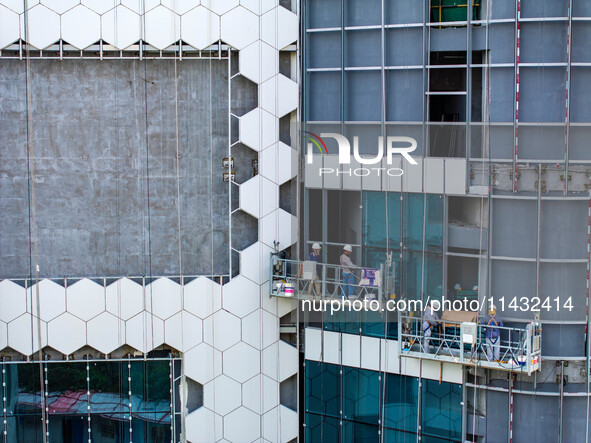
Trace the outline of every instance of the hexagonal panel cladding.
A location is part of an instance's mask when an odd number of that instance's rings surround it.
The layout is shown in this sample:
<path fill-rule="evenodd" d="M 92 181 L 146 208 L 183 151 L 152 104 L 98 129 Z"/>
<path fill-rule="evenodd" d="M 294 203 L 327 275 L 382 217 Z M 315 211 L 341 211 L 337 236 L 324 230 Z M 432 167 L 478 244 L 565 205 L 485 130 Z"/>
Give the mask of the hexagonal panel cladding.
<path fill-rule="evenodd" d="M 201 4 L 215 13 L 219 15 L 222 15 L 239 5 L 239 0 L 201 0 Z"/>
<path fill-rule="evenodd" d="M 45 321 L 40 321 L 35 317 L 26 313 L 11 321 L 8 325 L 8 346 L 12 349 L 24 355 L 28 356 L 39 350 L 39 324 L 41 327 L 41 347 L 47 346 L 47 325 Z"/>
<path fill-rule="evenodd" d="M 0 350 L 2 350 L 8 346 L 8 333 L 7 324 L 3 322 L 0 321 Z"/>
<path fill-rule="evenodd" d="M 18 14 L 19 14 L 23 13 L 24 9 L 24 2 L 21 0 L 3 0 L 2 4 L 9 9 L 14 12 Z M 31 8 L 35 5 L 39 3 L 39 0 L 30 0 L 28 3 L 28 8 Z"/>
<path fill-rule="evenodd" d="M 82 5 L 79 5 L 65 13 L 62 17 L 62 39 L 79 49 L 83 49 L 91 45 L 99 40 L 101 34 L 100 17 L 98 14 Z"/>
<path fill-rule="evenodd" d="M 162 0 L 162 4 L 176 13 L 180 15 L 185 14 L 196 7 L 200 4 L 200 0 Z"/>
<path fill-rule="evenodd" d="M 33 46 L 39 49 L 44 49 L 59 40 L 61 35 L 60 22 L 60 18 L 58 14 L 43 5 L 36 5 L 28 11 L 27 15 L 29 20 L 28 27 L 29 35 L 25 37 L 25 26 L 21 27 L 21 37 Z"/>
<path fill-rule="evenodd" d="M 137 42 L 141 39 L 141 19 L 139 15 L 124 6 L 120 5 L 104 14 L 101 19 L 101 35 L 103 40 L 119 49 L 124 49 Z"/>
<path fill-rule="evenodd" d="M 20 32 L 19 15 L 13 11 L 1 5 L 0 6 L 0 48 L 3 48 L 13 43 L 18 40 L 20 36 Z"/>
<path fill-rule="evenodd" d="M 164 321 L 144 311 L 137 315 L 126 321 L 126 344 L 141 352 L 146 353 L 163 344 L 164 342 Z"/>
<path fill-rule="evenodd" d="M 233 315 L 225 311 L 221 310 L 204 320 L 203 327 L 203 340 L 207 343 L 211 345 L 216 349 L 223 351 L 240 341 L 240 319 Z"/>
<path fill-rule="evenodd" d="M 279 441 L 286 442 L 298 437 L 298 416 L 296 412 L 280 404 L 279 406 L 269 411 L 263 415 L 262 420 L 263 437 L 272 441 Z"/>
<path fill-rule="evenodd" d="M 120 3 L 126 7 L 138 14 L 143 14 L 151 10 L 160 5 L 160 0 L 121 0 Z"/>
<path fill-rule="evenodd" d="M 272 248 L 260 242 L 257 242 L 240 253 L 240 274 L 244 276 L 258 284 L 261 284 L 269 280 L 270 270 L 269 254 L 274 250 Z"/>
<path fill-rule="evenodd" d="M 260 15 L 270 10 L 279 4 L 279 0 L 240 0 L 240 4 L 254 13 Z"/>
<path fill-rule="evenodd" d="M 275 116 L 261 108 L 257 108 L 239 118 L 239 125 L 240 141 L 247 146 L 257 151 L 259 151 L 279 141 L 278 138 L 278 129 L 279 121 Z"/>
<path fill-rule="evenodd" d="M 264 243 L 273 248 L 273 242 L 275 241 L 279 242 L 279 250 L 284 249 L 291 245 L 297 241 L 297 229 L 298 227 L 296 218 L 282 209 L 278 209 L 262 218 L 259 222 L 259 239 Z"/>
<path fill-rule="evenodd" d="M 69 355 L 87 344 L 86 330 L 86 326 L 85 322 L 67 312 L 66 312 L 48 323 L 48 345 L 63 354 Z"/>
<path fill-rule="evenodd" d="M 222 417 L 208 409 L 203 407 L 202 407 L 187 415 L 185 424 L 186 426 L 186 440 L 194 443 L 219 441 L 222 436 Z"/>
<path fill-rule="evenodd" d="M 80 3 L 80 0 L 41 0 L 41 3 L 48 7 L 52 10 L 59 14 L 63 14 L 67 11 L 71 9 Z"/>
<path fill-rule="evenodd" d="M 260 218 L 268 214 L 279 207 L 279 189 L 278 185 L 259 175 L 258 175 L 240 185 L 239 192 L 239 199 L 240 209 L 256 218 Z"/>
<path fill-rule="evenodd" d="M 25 288 L 9 280 L 4 280 L 0 282 L 0 320 L 6 322 L 10 321 L 25 313 L 27 309 L 27 301 Z"/>
<path fill-rule="evenodd" d="M 260 437 L 260 416 L 256 414 L 245 407 L 241 407 L 224 417 L 224 438 L 233 442 L 251 442 Z M 277 441 L 273 439 L 269 441 Z"/>
<path fill-rule="evenodd" d="M 180 39 L 180 17 L 176 14 L 163 6 L 158 6 L 144 14 L 145 26 L 145 39 L 148 44 L 160 50 L 164 49 L 176 42 Z"/>
<path fill-rule="evenodd" d="M 106 310 L 121 319 L 127 320 L 141 312 L 144 308 L 144 290 L 141 285 L 127 278 L 122 278 L 106 287 Z"/>
<path fill-rule="evenodd" d="M 282 117 L 296 109 L 298 105 L 298 84 L 285 76 L 280 74 L 264 82 L 259 89 L 259 102 L 261 107 L 271 113 L 278 117 Z"/>
<path fill-rule="evenodd" d="M 259 40 L 254 43 L 239 51 L 239 70 L 242 75 L 256 83 L 261 83 L 271 78 L 279 73 L 279 53 L 277 49 Z"/>
<path fill-rule="evenodd" d="M 105 291 L 104 287 L 88 279 L 82 279 L 67 288 L 66 292 L 67 300 L 67 311 L 85 321 L 89 320 L 105 310 Z"/>
<path fill-rule="evenodd" d="M 223 352 L 223 372 L 230 377 L 238 382 L 242 383 L 251 378 L 260 372 L 260 352 L 243 342 L 241 342 Z"/>
<path fill-rule="evenodd" d="M 204 49 L 216 42 L 220 39 L 220 17 L 202 6 L 198 7 L 181 16 L 181 36 L 182 40 L 197 49 Z"/>
<path fill-rule="evenodd" d="M 258 350 L 260 350 L 270 345 L 279 340 L 279 319 L 272 314 L 262 309 L 247 315 L 242 321 L 242 340 Z"/>
<path fill-rule="evenodd" d="M 184 299 L 184 309 L 202 319 L 208 317 L 221 308 L 221 286 L 215 282 L 205 277 L 199 277 L 184 285 L 183 295 Z"/>
<path fill-rule="evenodd" d="M 280 185 L 290 180 L 297 175 L 297 168 L 298 164 L 297 157 L 297 151 L 282 142 L 277 143 L 264 149 L 260 154 L 259 167 L 259 173 L 274 182 Z"/>
<path fill-rule="evenodd" d="M 146 304 L 146 310 L 150 311 L 158 317 L 164 320 L 170 317 L 180 311 L 182 304 L 181 300 L 182 296 L 181 292 L 181 288 L 179 284 L 167 278 L 161 277 L 147 285 L 145 290 Z"/>
<path fill-rule="evenodd" d="M 262 372 L 273 379 L 280 382 L 285 380 L 297 372 L 298 366 L 298 356 L 297 349 L 283 341 L 280 340 L 263 350 L 262 362 L 263 365 Z"/>
<path fill-rule="evenodd" d="M 81 4 L 87 7 L 98 14 L 101 15 L 114 8 L 116 3 L 112 1 L 98 0 L 81 0 Z"/>
<path fill-rule="evenodd" d="M 254 42 L 259 38 L 259 17 L 244 7 L 239 6 L 221 16 L 221 37 L 224 42 L 233 47 L 239 50 L 244 48 Z M 215 0 L 216 4 L 219 0 Z"/>
<path fill-rule="evenodd" d="M 113 315 L 107 312 L 103 312 L 91 320 L 87 324 L 87 344 L 97 350 L 104 354 L 108 354 L 125 344 L 125 322 L 119 319 Z"/>
<path fill-rule="evenodd" d="M 222 375 L 204 385 L 203 402 L 204 406 L 223 416 L 227 414 L 240 406 L 241 402 L 241 387 L 239 383 L 224 375 Z"/>
<path fill-rule="evenodd" d="M 182 352 L 185 352 L 202 342 L 202 320 L 186 311 L 181 311 L 166 320 L 164 325 L 165 343 Z"/>
<path fill-rule="evenodd" d="M 244 406 L 258 414 L 262 414 L 279 405 L 280 399 L 279 383 L 272 379 L 263 375 L 257 375 L 243 384 L 242 387 L 242 401 Z"/>
<path fill-rule="evenodd" d="M 39 315 L 42 320 L 47 322 L 51 320 L 66 311 L 66 296 L 64 287 L 48 279 L 44 279 L 38 283 L 39 291 L 40 308 L 38 314 L 37 307 L 37 287 L 35 284 L 30 288 L 29 293 L 27 310 L 35 316 Z"/>
<path fill-rule="evenodd" d="M 299 23 L 297 15 L 280 6 L 264 14 L 261 18 L 261 40 L 280 50 L 297 41 L 299 32 Z"/>
<path fill-rule="evenodd" d="M 222 373 L 222 353 L 206 343 L 201 343 L 184 354 L 184 359 L 185 375 L 190 378 L 202 384 L 207 383 Z"/>
<path fill-rule="evenodd" d="M 246 278 L 239 275 L 223 286 L 222 301 L 223 299 L 223 308 L 235 315 L 241 318 L 259 308 L 260 304 L 259 286 Z"/>

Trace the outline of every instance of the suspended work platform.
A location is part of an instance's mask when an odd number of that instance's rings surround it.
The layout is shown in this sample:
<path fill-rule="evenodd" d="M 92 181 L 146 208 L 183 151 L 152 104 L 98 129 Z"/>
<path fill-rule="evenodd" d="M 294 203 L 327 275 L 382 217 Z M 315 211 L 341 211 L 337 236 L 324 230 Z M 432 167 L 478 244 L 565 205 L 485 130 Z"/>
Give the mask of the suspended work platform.
<path fill-rule="evenodd" d="M 494 327 L 474 322 L 457 322 L 445 320 L 440 320 L 429 337 L 425 337 L 422 318 L 405 315 L 399 315 L 399 355 L 401 356 L 474 366 L 483 368 L 525 373 L 530 374 L 541 369 L 541 327 L 539 323 L 535 322 L 528 323 L 525 327 L 498 327 L 500 335 L 494 343 L 498 343 L 498 359 L 496 359 L 494 349 L 486 339 L 487 330 Z"/>

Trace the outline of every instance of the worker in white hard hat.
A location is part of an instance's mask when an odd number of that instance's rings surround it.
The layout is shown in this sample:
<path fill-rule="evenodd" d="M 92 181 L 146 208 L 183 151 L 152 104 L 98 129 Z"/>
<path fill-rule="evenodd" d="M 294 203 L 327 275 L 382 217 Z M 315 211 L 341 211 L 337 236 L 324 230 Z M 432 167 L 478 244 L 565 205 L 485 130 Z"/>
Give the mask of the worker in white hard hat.
<path fill-rule="evenodd" d="M 499 327 L 503 327 L 503 322 L 497 318 L 496 306 L 492 305 L 489 308 L 488 315 L 485 316 L 484 321 L 486 329 L 485 333 L 486 341 L 486 352 L 488 361 L 500 361 L 500 331 Z"/>
<path fill-rule="evenodd" d="M 308 288 L 308 294 L 311 295 L 321 295 L 321 284 L 319 279 L 322 273 L 321 270 L 321 266 L 317 264 L 316 267 L 316 277 L 310 281 Z M 309 260 L 318 263 L 321 257 L 321 247 L 319 243 L 316 242 L 312 244 L 312 251 L 309 256 Z M 313 294 L 313 290 L 315 293 Z"/>
<path fill-rule="evenodd" d="M 430 344 L 430 338 L 434 329 L 438 326 L 439 318 L 433 307 L 433 300 L 431 300 L 426 307 L 423 313 L 423 323 L 422 323 L 424 338 L 424 349 L 426 353 L 431 353 Z"/>
<path fill-rule="evenodd" d="M 346 244 L 343 248 L 343 252 L 340 258 L 340 264 L 342 267 L 342 282 L 343 284 L 341 296 L 343 298 L 346 296 L 350 297 L 354 296 L 354 276 L 351 267 L 355 266 L 351 260 L 350 256 L 352 252 L 352 245 Z"/>

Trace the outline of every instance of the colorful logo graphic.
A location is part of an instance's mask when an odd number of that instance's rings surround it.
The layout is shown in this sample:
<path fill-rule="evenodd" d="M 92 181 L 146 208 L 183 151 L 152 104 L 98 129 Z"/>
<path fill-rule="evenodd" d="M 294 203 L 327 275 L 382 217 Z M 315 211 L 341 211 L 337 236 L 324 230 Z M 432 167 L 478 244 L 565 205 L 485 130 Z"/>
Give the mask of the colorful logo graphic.
<path fill-rule="evenodd" d="M 327 148 L 325 143 L 322 139 L 322 138 L 315 134 L 310 132 L 304 131 L 303 131 L 305 135 L 306 134 L 311 135 L 309 136 L 304 136 L 304 137 L 312 142 L 317 147 L 321 154 L 328 154 Z"/>

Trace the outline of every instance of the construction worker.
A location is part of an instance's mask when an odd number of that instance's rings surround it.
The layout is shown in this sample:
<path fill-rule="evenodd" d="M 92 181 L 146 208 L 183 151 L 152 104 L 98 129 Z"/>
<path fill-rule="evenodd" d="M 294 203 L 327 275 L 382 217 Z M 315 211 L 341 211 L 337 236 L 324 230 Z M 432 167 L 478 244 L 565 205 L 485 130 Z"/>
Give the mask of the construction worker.
<path fill-rule="evenodd" d="M 422 323 L 424 338 L 424 348 L 425 352 L 430 353 L 430 338 L 432 334 L 433 329 L 437 327 L 439 321 L 439 317 L 433 308 L 433 301 L 431 301 L 424 310 L 423 315 L 423 323 Z"/>
<path fill-rule="evenodd" d="M 351 269 L 354 265 L 351 260 L 350 256 L 352 252 L 352 246 L 348 244 L 343 247 L 343 252 L 340 258 L 340 264 L 342 267 L 342 284 L 343 282 L 341 297 L 349 296 L 350 297 L 354 295 L 354 287 L 352 286 L 354 283 L 354 277 L 353 273 Z"/>
<path fill-rule="evenodd" d="M 486 336 L 486 347 L 487 359 L 490 361 L 500 361 L 500 331 L 499 327 L 503 327 L 503 322 L 496 317 L 496 307 L 492 304 L 489 308 L 489 313 L 484 319 L 484 323 L 486 326 L 485 338 Z"/>
<path fill-rule="evenodd" d="M 313 287 L 315 291 L 315 295 L 321 295 L 321 284 L 319 278 L 322 274 L 321 270 L 321 266 L 317 264 L 316 267 L 316 275 L 315 279 L 311 280 L 308 289 L 308 294 L 311 295 L 313 294 Z M 318 263 L 321 255 L 321 247 L 319 243 L 315 242 L 312 246 L 312 251 L 309 256 L 309 261 L 313 261 Z"/>

